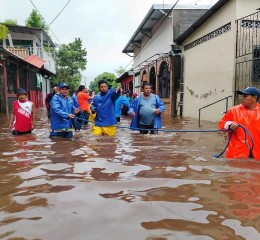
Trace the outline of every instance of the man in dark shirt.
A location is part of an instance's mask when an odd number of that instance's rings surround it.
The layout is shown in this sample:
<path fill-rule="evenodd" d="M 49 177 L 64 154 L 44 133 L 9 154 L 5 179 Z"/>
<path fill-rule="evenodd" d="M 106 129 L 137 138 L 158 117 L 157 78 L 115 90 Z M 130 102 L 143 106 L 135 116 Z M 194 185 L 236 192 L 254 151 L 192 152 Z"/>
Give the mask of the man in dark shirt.
<path fill-rule="evenodd" d="M 45 100 L 45 104 L 47 111 L 47 115 L 50 120 L 50 103 L 53 96 L 58 92 L 59 92 L 59 90 L 58 86 L 54 86 L 53 88 L 53 92 L 47 94 Z"/>

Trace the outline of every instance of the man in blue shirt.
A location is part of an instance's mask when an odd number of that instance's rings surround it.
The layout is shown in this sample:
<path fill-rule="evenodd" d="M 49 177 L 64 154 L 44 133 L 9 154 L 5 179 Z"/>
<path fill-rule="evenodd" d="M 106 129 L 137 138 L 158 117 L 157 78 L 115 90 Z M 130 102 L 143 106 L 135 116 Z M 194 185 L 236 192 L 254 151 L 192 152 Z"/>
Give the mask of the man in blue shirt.
<path fill-rule="evenodd" d="M 130 125 L 130 128 L 134 129 L 136 128 L 140 128 L 140 133 L 143 134 L 147 134 L 149 130 L 151 134 L 155 134 L 155 129 L 161 128 L 162 126 L 161 113 L 165 111 L 165 107 L 163 101 L 156 95 L 151 93 L 151 87 L 149 83 L 145 82 L 143 85 L 143 94 L 142 94 L 133 100 L 130 106 L 128 113 L 131 117 L 133 117 L 132 121 Z"/>
<path fill-rule="evenodd" d="M 72 119 L 74 119 L 75 114 L 77 114 L 80 110 L 77 108 L 75 108 L 74 103 L 71 97 L 68 96 L 69 86 L 65 83 L 60 83 L 59 86 L 59 92 L 53 96 L 53 97 L 50 103 L 51 107 L 51 128 L 52 130 L 50 134 L 50 137 L 59 137 L 70 138 L 73 136 L 72 131 Z"/>
<path fill-rule="evenodd" d="M 91 109 L 92 114 L 96 114 L 94 124 L 92 128 L 92 134 L 95 135 L 105 135 L 114 136 L 116 132 L 116 128 L 115 126 L 117 122 L 116 118 L 115 103 L 116 99 L 120 96 L 120 92 L 119 89 L 108 89 L 108 85 L 106 81 L 101 79 L 98 83 L 99 91 L 99 93 L 94 97 Z"/>

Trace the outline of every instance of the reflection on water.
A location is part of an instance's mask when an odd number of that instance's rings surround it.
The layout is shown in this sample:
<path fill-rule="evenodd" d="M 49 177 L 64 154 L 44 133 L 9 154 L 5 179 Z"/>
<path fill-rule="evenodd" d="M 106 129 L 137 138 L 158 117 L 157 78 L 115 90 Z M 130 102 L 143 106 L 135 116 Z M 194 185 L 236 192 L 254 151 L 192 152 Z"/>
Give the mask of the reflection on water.
<path fill-rule="evenodd" d="M 72 140 L 49 138 L 49 123 L 43 110 L 38 110 L 37 129 L 30 135 L 12 137 L 7 127 L 7 119 L 4 114 L 0 115 L 0 210 L 0 239 L 92 239 L 130 240 L 137 239 L 152 240 L 193 239 L 205 240 L 218 239 L 224 240 L 243 239 L 260 239 L 260 163 L 250 160 L 237 160 L 213 159 L 213 154 L 221 152 L 227 142 L 221 133 L 191 133 L 161 132 L 157 135 L 143 135 L 120 127 L 115 137 L 101 137 L 91 136 L 89 126 L 74 135 Z M 164 124 L 165 129 L 197 129 L 198 121 L 189 119 L 174 119 Z M 202 122 L 203 129 L 216 129 L 216 123 Z M 121 125 L 129 125 L 129 119 L 123 117 Z"/>

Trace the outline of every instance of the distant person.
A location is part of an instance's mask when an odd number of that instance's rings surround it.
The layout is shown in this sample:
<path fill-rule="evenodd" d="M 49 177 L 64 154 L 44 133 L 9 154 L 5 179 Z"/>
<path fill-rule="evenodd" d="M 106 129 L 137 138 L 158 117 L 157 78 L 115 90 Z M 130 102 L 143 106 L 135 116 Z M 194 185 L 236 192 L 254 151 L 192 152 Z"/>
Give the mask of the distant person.
<path fill-rule="evenodd" d="M 139 95 L 137 93 L 133 93 L 131 98 L 131 102 Z"/>
<path fill-rule="evenodd" d="M 47 111 L 47 115 L 49 119 L 50 117 L 50 103 L 53 96 L 57 93 L 58 93 L 59 89 L 58 86 L 54 86 L 53 89 L 53 91 L 52 92 L 47 94 L 45 100 L 45 104 Z"/>
<path fill-rule="evenodd" d="M 105 135 L 114 136 L 116 132 L 116 126 L 117 120 L 116 121 L 115 103 L 116 99 L 120 96 L 120 90 L 118 89 L 108 89 L 108 85 L 106 81 L 101 79 L 98 83 L 99 92 L 94 98 L 91 107 L 92 114 L 96 114 L 96 116 L 94 122 L 95 126 L 93 126 L 92 130 L 92 134 L 95 135 Z"/>
<path fill-rule="evenodd" d="M 29 101 L 27 98 L 27 93 L 25 89 L 21 88 L 20 87 L 17 91 L 17 96 L 18 100 L 14 101 L 9 124 L 9 127 L 12 131 L 13 129 L 12 134 L 15 135 L 20 135 L 30 133 L 35 127 L 35 108 L 33 102 Z"/>
<path fill-rule="evenodd" d="M 142 87 L 144 92 L 134 99 L 130 106 L 130 108 L 128 112 L 131 117 L 133 117 L 132 122 L 131 120 L 130 128 L 140 128 L 140 133 L 143 134 L 147 134 L 149 130 L 151 134 L 155 134 L 155 130 L 153 129 L 158 129 L 162 127 L 162 125 L 161 114 L 165 111 L 165 107 L 163 101 L 156 95 L 151 93 L 151 87 L 149 83 L 145 82 Z"/>
<path fill-rule="evenodd" d="M 130 108 L 130 104 L 128 99 L 123 95 L 123 90 L 124 89 L 120 88 L 120 96 L 116 99 L 115 106 L 116 116 L 117 122 L 120 122 L 121 116 L 122 107 L 124 106 L 128 109 Z"/>
<path fill-rule="evenodd" d="M 78 93 L 77 98 L 80 110 L 81 110 L 85 120 L 88 121 L 89 120 L 90 110 L 89 100 L 93 100 L 93 99 L 95 95 L 94 92 L 91 97 L 86 91 L 86 87 L 84 85 L 80 85 L 78 89 Z M 89 122 L 86 122 L 86 123 L 87 124 Z"/>
<path fill-rule="evenodd" d="M 74 103 L 71 97 L 69 97 L 69 86 L 65 83 L 60 83 L 59 86 L 59 93 L 55 94 L 51 101 L 50 106 L 51 104 L 51 130 L 50 137 L 56 137 L 71 138 L 73 135 L 72 130 L 74 116 L 80 111 L 78 108 L 75 108 Z"/>
<path fill-rule="evenodd" d="M 71 98 L 72 98 L 74 105 L 75 108 L 78 108 L 79 107 L 78 98 L 78 90 L 74 90 L 74 91 Z"/>
<path fill-rule="evenodd" d="M 122 98 L 124 98 L 124 102 L 128 101 L 127 102 L 127 104 L 122 104 L 121 113 L 123 115 L 128 115 L 127 113 L 129 109 L 130 101 L 131 101 L 130 92 L 129 90 L 125 90 L 124 94 Z"/>
<path fill-rule="evenodd" d="M 232 130 L 233 132 L 230 142 L 226 150 L 226 158 L 249 158 L 251 157 L 260 160 L 260 104 L 258 103 L 260 96 L 260 90 L 254 87 L 249 87 L 243 90 L 237 91 L 237 94 L 241 95 L 241 104 L 233 107 L 229 110 L 226 113 L 220 121 L 217 128 L 221 129 Z M 243 126 L 251 133 L 254 140 L 254 147 L 251 153 L 247 147 L 245 141 L 245 135 L 243 129 L 237 125 L 239 124 Z M 252 144 L 249 137 L 246 138 L 247 141 L 251 146 Z"/>

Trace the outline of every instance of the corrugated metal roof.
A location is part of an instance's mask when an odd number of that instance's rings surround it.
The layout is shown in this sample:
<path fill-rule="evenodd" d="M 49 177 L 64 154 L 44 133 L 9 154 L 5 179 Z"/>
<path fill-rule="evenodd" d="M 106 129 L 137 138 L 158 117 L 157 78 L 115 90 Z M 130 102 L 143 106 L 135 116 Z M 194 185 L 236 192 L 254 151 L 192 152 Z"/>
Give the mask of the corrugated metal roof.
<path fill-rule="evenodd" d="M 32 34 L 36 35 L 40 40 L 41 38 L 41 32 L 43 37 L 43 41 L 46 45 L 49 41 L 51 47 L 55 47 L 55 45 L 51 39 L 45 31 L 39 28 L 31 27 L 22 26 L 18 25 L 12 25 L 1 23 L 4 25 L 8 28 L 10 32 L 21 33 L 25 33 Z"/>
<path fill-rule="evenodd" d="M 153 26 L 161 19 L 166 16 L 171 10 L 174 5 L 170 4 L 156 4 L 151 7 L 151 8 L 137 29 L 127 44 L 124 48 L 122 52 L 125 53 L 133 53 L 135 48 L 140 45 L 141 41 L 144 36 L 151 36 Z"/>
<path fill-rule="evenodd" d="M 33 54 L 31 55 L 30 55 L 24 59 L 25 61 L 35 66 L 40 69 L 44 64 L 45 61 L 37 56 Z"/>

